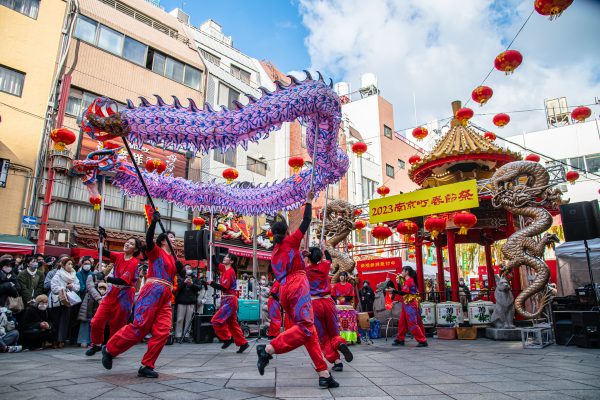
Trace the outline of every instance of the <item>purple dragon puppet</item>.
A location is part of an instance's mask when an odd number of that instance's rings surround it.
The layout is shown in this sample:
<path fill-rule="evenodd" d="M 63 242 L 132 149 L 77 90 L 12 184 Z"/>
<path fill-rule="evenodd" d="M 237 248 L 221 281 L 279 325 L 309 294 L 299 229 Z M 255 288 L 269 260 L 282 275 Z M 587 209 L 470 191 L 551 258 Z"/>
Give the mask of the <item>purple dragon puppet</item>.
<path fill-rule="evenodd" d="M 221 109 L 215 111 L 207 103 L 204 109 L 199 109 L 191 98 L 188 107 L 183 107 L 176 96 L 172 105 L 166 104 L 161 97 L 156 95 L 157 103 L 153 105 L 143 98 L 138 108 L 128 99 L 128 109 L 115 113 L 112 100 L 104 98 L 96 99 L 85 113 L 82 123 L 83 130 L 96 139 L 102 141 L 118 137 L 125 137 L 132 143 L 139 145 L 145 143 L 181 150 L 206 153 L 213 148 L 223 152 L 239 145 L 246 149 L 249 141 L 257 142 L 268 137 L 271 131 L 279 129 L 282 123 L 297 120 L 307 125 L 307 147 L 309 154 L 313 154 L 316 137 L 318 133 L 316 159 L 312 162 L 313 167 L 282 181 L 250 188 L 243 188 L 236 184 L 230 185 L 212 182 L 193 182 L 180 178 L 144 172 L 143 176 L 151 196 L 171 202 L 183 207 L 206 211 L 212 208 L 216 212 L 235 212 L 247 215 L 274 214 L 282 210 L 294 209 L 302 204 L 311 185 L 312 168 L 314 168 L 314 191 L 318 192 L 341 179 L 348 169 L 348 156 L 337 145 L 338 130 L 341 118 L 340 101 L 331 84 L 326 84 L 320 74 L 315 81 L 307 71 L 307 78 L 302 82 L 291 76 L 289 86 L 277 81 L 277 90 L 272 92 L 261 87 L 263 94 L 260 99 L 248 94 L 249 104 L 245 106 L 235 101 L 236 110 Z M 129 195 L 145 195 L 143 187 L 137 176 L 128 168 L 119 168 L 113 178 L 113 183 Z"/>

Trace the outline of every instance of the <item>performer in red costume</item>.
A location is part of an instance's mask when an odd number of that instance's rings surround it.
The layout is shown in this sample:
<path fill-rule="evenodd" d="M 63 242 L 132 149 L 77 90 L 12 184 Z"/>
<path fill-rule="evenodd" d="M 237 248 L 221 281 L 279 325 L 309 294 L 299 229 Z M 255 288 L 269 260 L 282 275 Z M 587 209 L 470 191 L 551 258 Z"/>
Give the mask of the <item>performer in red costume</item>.
<path fill-rule="evenodd" d="M 249 346 L 248 342 L 245 338 L 237 320 L 238 303 L 237 292 L 237 284 L 235 271 L 233 267 L 237 261 L 237 256 L 228 253 L 223 260 L 223 264 L 219 264 L 220 278 L 219 283 L 214 282 L 210 282 L 210 286 L 221 291 L 221 306 L 211 320 L 215 333 L 223 343 L 221 349 L 226 349 L 233 343 L 240 347 L 236 353 L 243 353 Z"/>
<path fill-rule="evenodd" d="M 294 325 L 280 334 L 267 345 L 257 345 L 258 360 L 257 365 L 260 375 L 264 375 L 264 370 L 273 354 L 281 354 L 286 353 L 304 345 L 314 364 L 319 377 L 319 386 L 327 388 L 338 387 L 339 385 L 330 374 L 322 355 L 315 327 L 309 287 L 304 261 L 299 249 L 301 241 L 311 222 L 313 192 L 309 191 L 307 195 L 303 219 L 298 230 L 290 235 L 288 226 L 285 221 L 279 221 L 273 224 L 271 229 L 274 236 L 275 247 L 272 254 L 271 265 L 275 276 L 280 285 L 280 303 Z"/>
<path fill-rule="evenodd" d="M 129 237 L 123 247 L 123 253 L 117 252 L 111 252 L 103 247 L 103 256 L 108 257 L 114 264 L 113 270 L 106 280 L 110 285 L 97 310 L 91 321 L 91 346 L 86 352 L 86 356 L 91 356 L 102 349 L 105 327 L 108 322 L 110 330 L 110 337 L 126 325 L 132 310 L 135 294 L 135 287 L 138 277 L 138 257 L 142 249 L 142 243 L 138 238 Z M 104 229 L 100 228 L 100 235 L 105 236 Z"/>
<path fill-rule="evenodd" d="M 278 281 L 275 281 L 271 287 L 267 304 L 270 321 L 267 335 L 269 339 L 273 339 L 280 334 L 282 319 L 280 307 L 279 296 L 279 291 L 280 285 Z"/>
<path fill-rule="evenodd" d="M 346 280 L 348 276 L 346 272 L 342 272 L 339 276 L 341 281 L 332 286 L 331 291 L 331 296 L 335 299 L 337 304 L 342 305 L 352 305 L 354 296 L 355 290 L 353 285 Z"/>
<path fill-rule="evenodd" d="M 402 275 L 405 280 L 400 290 L 392 289 L 392 293 L 401 296 L 402 310 L 399 319 L 397 336 L 393 343 L 394 346 L 404 346 L 405 342 L 405 336 L 409 328 L 412 335 L 418 342 L 417 347 L 427 347 L 428 345 L 425 335 L 420 313 L 419 301 L 419 297 L 415 281 L 417 277 L 416 271 L 409 266 L 404 266 L 402 270 Z"/>
<path fill-rule="evenodd" d="M 353 356 L 347 345 L 347 342 L 339 334 L 339 324 L 337 312 L 335 304 L 330 294 L 329 274 L 331 265 L 331 258 L 328 252 L 325 250 L 325 259 L 323 259 L 323 252 L 317 247 L 311 247 L 307 255 L 308 264 L 307 267 L 307 274 L 310 285 L 310 292 L 314 315 L 314 322 L 319 337 L 321 349 L 325 357 L 325 359 L 334 365 L 332 369 L 335 371 L 343 371 L 343 367 L 338 350 L 343 354 L 346 361 L 351 363 Z"/>
<path fill-rule="evenodd" d="M 149 265 L 146 282 L 142 288 L 135 305 L 133 322 L 120 329 L 108 342 L 102 349 L 102 364 L 107 369 L 112 369 L 113 358 L 119 355 L 138 343 L 150 332 L 151 336 L 148 342 L 148 348 L 142 360 L 142 364 L 138 371 L 138 376 L 150 378 L 158 378 L 158 373 L 154 370 L 155 364 L 168 338 L 172 323 L 172 316 L 171 303 L 173 283 L 177 273 L 181 274 L 184 268 L 182 263 L 171 254 L 167 239 L 173 242 L 175 238 L 173 231 L 159 234 L 155 244 L 154 239 L 155 226 L 160 219 L 160 213 L 154 212 L 151 223 L 146 234 L 146 254 L 149 260 Z"/>

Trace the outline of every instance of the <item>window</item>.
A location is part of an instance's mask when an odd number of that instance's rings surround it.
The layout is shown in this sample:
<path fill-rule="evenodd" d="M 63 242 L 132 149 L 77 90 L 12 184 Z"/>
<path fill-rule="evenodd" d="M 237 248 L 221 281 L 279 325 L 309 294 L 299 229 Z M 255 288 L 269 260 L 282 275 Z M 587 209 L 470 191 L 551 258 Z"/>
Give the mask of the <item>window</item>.
<path fill-rule="evenodd" d="M 189 223 L 179 222 L 175 221 L 171 221 L 170 228 L 170 230 L 174 233 L 176 237 L 181 238 L 185 237 L 184 236 L 186 231 L 189 230 Z"/>
<path fill-rule="evenodd" d="M 578 168 L 582 170 L 585 170 L 585 166 L 584 159 L 583 157 L 577 157 L 575 158 L 570 158 L 569 160 L 569 164 L 575 168 Z"/>
<path fill-rule="evenodd" d="M 92 44 L 96 44 L 96 33 L 98 25 L 97 22 L 83 16 L 78 16 L 74 36 L 79 39 L 83 40 Z"/>
<path fill-rule="evenodd" d="M 20 97 L 21 97 L 23 89 L 24 83 L 25 74 L 9 68 L 0 65 L 0 91 L 3 92 Z"/>
<path fill-rule="evenodd" d="M 93 225 L 94 219 L 94 212 L 92 206 L 85 206 L 74 204 L 70 204 L 67 222 L 78 224 L 89 225 Z"/>
<path fill-rule="evenodd" d="M 307 127 L 303 125 L 301 125 L 301 147 L 303 148 L 307 148 L 306 139 L 307 141 Z"/>
<path fill-rule="evenodd" d="M 368 200 L 373 198 L 376 192 L 376 190 L 377 182 L 374 181 L 364 177 L 363 176 L 361 180 L 362 186 L 362 201 L 364 202 Z"/>
<path fill-rule="evenodd" d="M 172 217 L 171 209 L 171 205 L 168 201 L 161 199 L 155 199 L 157 198 L 153 199 L 155 206 L 162 216 Z"/>
<path fill-rule="evenodd" d="M 390 139 L 392 139 L 392 129 L 386 125 L 384 125 L 384 136 Z"/>
<path fill-rule="evenodd" d="M 260 161 L 250 157 L 247 157 L 247 169 L 252 172 L 262 175 L 262 176 L 266 176 L 267 168 L 267 163 Z"/>
<path fill-rule="evenodd" d="M 97 46 L 114 54 L 121 55 L 122 53 L 124 35 L 114 30 L 103 25 L 100 25 L 98 37 L 98 41 Z"/>
<path fill-rule="evenodd" d="M 185 66 L 185 71 L 184 84 L 192 88 L 199 90 L 200 88 L 201 75 L 201 71 L 192 67 L 188 65 Z"/>
<path fill-rule="evenodd" d="M 214 160 L 232 167 L 235 167 L 236 156 L 236 152 L 235 149 L 230 149 L 225 152 L 226 153 L 221 153 L 215 149 L 214 154 Z"/>
<path fill-rule="evenodd" d="M 70 115 L 78 117 L 81 117 L 83 113 L 95 99 L 100 96 L 87 92 L 85 92 L 79 89 L 71 88 L 65 112 Z M 125 106 L 119 103 L 118 102 L 118 110 Z"/>
<path fill-rule="evenodd" d="M 103 225 L 103 227 L 121 230 L 123 215 L 123 213 L 115 211 L 109 210 L 105 210 Z"/>
<path fill-rule="evenodd" d="M 144 216 L 125 213 L 127 214 L 124 215 L 123 230 L 138 232 L 144 232 L 146 224 L 145 218 Z"/>
<path fill-rule="evenodd" d="M 218 105 L 226 106 L 229 110 L 233 110 L 236 108 L 233 102 L 234 100 L 239 101 L 240 92 L 237 91 L 221 83 L 220 82 L 219 87 Z"/>
<path fill-rule="evenodd" d="M 167 57 L 165 67 L 165 77 L 169 78 L 178 82 L 183 82 L 184 64 L 171 58 Z"/>
<path fill-rule="evenodd" d="M 125 210 L 137 211 L 140 212 L 144 210 L 144 206 L 146 203 L 146 197 L 144 196 L 126 196 L 125 198 L 126 202 L 125 206 Z"/>
<path fill-rule="evenodd" d="M 398 168 L 401 170 L 405 169 L 405 161 L 404 161 L 400 159 L 398 159 Z"/>
<path fill-rule="evenodd" d="M 155 52 L 154 51 L 153 56 L 152 70 L 157 73 L 161 75 L 164 75 L 166 60 L 166 56 L 162 55 L 161 53 Z"/>
<path fill-rule="evenodd" d="M 140 65 L 145 66 L 146 62 L 146 55 L 148 47 L 145 45 L 129 37 L 125 36 L 123 51 L 123 57 L 135 63 Z"/>
<path fill-rule="evenodd" d="M 37 20 L 40 0 L 0 0 L 0 4 L 29 17 Z"/>
<path fill-rule="evenodd" d="M 174 204 L 173 205 L 173 218 L 175 218 L 187 220 L 189 219 L 189 211 L 187 208 L 183 208 L 179 207 Z"/>
<path fill-rule="evenodd" d="M 386 164 L 386 175 L 389 177 L 394 178 L 394 167 L 388 164 Z"/>
<path fill-rule="evenodd" d="M 587 172 L 594 173 L 600 172 L 600 153 L 596 153 L 596 154 L 587 155 L 586 154 L 585 159 L 587 166 Z"/>
<path fill-rule="evenodd" d="M 70 180 L 67 174 L 60 173 L 56 173 L 53 188 L 53 196 L 61 198 L 69 199 L 69 194 Z"/>
<path fill-rule="evenodd" d="M 208 61 L 215 65 L 220 66 L 221 59 L 217 56 L 204 50 L 201 50 L 201 53 L 204 58 Z"/>
<path fill-rule="evenodd" d="M 50 206 L 49 213 L 49 219 L 55 220 L 64 221 L 67 208 L 67 203 L 63 202 L 52 202 Z M 40 205 L 41 207 L 41 202 Z"/>
<path fill-rule="evenodd" d="M 123 208 L 123 203 L 124 197 L 123 193 L 120 189 L 113 185 L 109 183 L 105 183 L 105 206 L 118 208 L 121 209 Z"/>
<path fill-rule="evenodd" d="M 247 84 L 250 84 L 250 80 L 251 74 L 248 72 L 234 65 L 231 65 L 231 74 L 235 77 L 239 79 L 243 82 Z"/>

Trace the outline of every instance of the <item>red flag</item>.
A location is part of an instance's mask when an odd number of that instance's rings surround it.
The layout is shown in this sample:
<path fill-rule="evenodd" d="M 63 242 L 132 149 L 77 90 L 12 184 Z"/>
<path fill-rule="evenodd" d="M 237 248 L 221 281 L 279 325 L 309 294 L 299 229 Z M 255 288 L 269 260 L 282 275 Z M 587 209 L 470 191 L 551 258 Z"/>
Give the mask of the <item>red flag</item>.
<path fill-rule="evenodd" d="M 147 225 L 149 226 L 152 219 L 154 212 L 154 208 L 153 210 L 152 206 L 146 204 L 144 207 L 145 214 Z"/>

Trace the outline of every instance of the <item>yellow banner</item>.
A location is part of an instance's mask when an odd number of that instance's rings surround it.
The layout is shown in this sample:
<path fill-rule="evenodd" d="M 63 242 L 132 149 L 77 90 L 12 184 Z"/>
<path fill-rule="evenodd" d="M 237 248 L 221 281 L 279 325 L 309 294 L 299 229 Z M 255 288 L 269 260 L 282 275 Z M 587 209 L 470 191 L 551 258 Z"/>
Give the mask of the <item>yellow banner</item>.
<path fill-rule="evenodd" d="M 370 214 L 370 223 L 374 224 L 384 222 L 442 213 L 479 207 L 476 179 L 468 181 L 445 185 L 439 187 L 419 190 L 409 193 L 401 194 L 378 199 L 370 200 L 369 204 Z"/>

